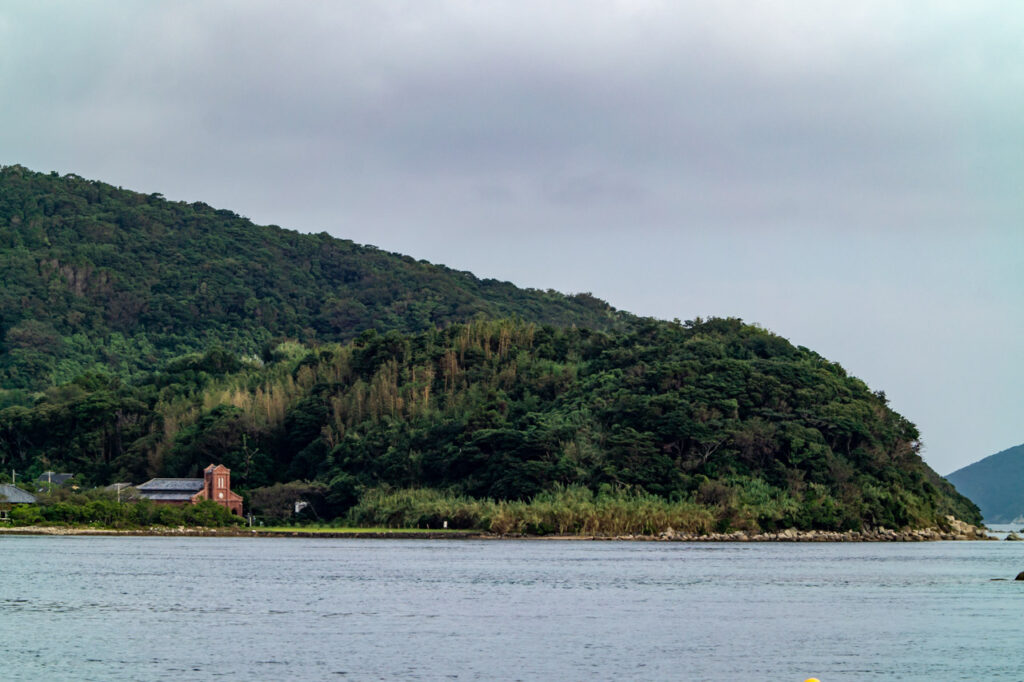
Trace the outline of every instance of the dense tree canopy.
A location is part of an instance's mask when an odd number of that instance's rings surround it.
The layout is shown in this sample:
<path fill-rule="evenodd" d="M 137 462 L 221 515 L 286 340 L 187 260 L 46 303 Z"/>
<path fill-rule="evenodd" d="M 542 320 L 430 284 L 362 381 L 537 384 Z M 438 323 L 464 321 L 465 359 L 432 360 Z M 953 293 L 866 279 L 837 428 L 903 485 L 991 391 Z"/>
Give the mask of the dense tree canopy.
<path fill-rule="evenodd" d="M 839 366 L 758 327 L 731 318 L 670 322 L 633 318 L 586 294 L 574 296 L 527 290 L 331 237 L 256 226 L 232 212 L 140 194 L 70 175 L 42 174 L 11 165 L 0 170 L 0 469 L 32 476 L 46 469 L 68 470 L 97 485 L 156 476 L 195 476 L 211 461 L 230 467 L 234 482 L 257 507 L 280 513 L 301 489 L 317 515 L 337 515 L 354 508 L 366 518 L 378 518 L 369 504 L 415 499 L 538 500 L 605 510 L 644 509 L 721 528 L 852 528 L 932 525 L 948 514 L 978 522 L 978 510 L 920 460 L 917 428 Z"/>
<path fill-rule="evenodd" d="M 589 294 L 567 296 L 551 291 L 522 290 L 509 283 L 490 280 L 321 234 L 309 235 L 270 226 L 257 226 L 232 212 L 200 203 L 168 202 L 158 194 L 144 195 L 76 176 L 36 173 L 19 166 L 0 167 L 0 387 L 34 389 L 70 381 L 83 372 L 98 370 L 125 378 L 154 370 L 173 357 L 218 345 L 257 357 L 272 339 L 293 338 L 307 343 L 349 340 L 364 329 L 420 331 L 482 315 L 514 316 L 554 325 L 611 328 L 624 316 Z"/>
<path fill-rule="evenodd" d="M 78 471 L 97 483 L 157 475 L 194 476 L 210 461 L 224 462 L 242 488 L 261 489 L 298 480 L 317 482 L 319 493 L 338 513 L 375 488 L 434 488 L 469 497 L 522 500 L 563 488 L 628 491 L 695 502 L 715 511 L 720 527 L 815 527 L 837 529 L 928 525 L 950 513 L 967 520 L 978 520 L 978 510 L 927 467 L 918 455 L 917 429 L 843 368 L 764 330 L 731 318 L 681 324 L 639 319 L 620 332 L 567 329 L 509 320 L 481 321 L 413 334 L 365 332 L 348 345 L 278 346 L 266 362 L 231 362 L 221 349 L 181 359 L 131 385 L 93 374 L 47 391 L 31 407 L 13 406 L 0 412 L 0 464 L 30 470 L 53 467 Z"/>

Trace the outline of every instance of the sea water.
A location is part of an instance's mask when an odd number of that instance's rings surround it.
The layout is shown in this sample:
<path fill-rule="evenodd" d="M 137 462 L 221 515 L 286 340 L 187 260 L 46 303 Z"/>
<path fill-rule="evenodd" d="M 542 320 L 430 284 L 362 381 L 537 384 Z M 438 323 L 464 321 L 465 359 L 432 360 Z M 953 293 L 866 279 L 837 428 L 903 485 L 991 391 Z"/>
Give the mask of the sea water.
<path fill-rule="evenodd" d="M 648 542 L 0 536 L 0 680 L 354 679 L 359 680 L 805 680 L 1024 680 L 1024 651 L 1020 641 L 1024 583 L 1012 580 L 1024 567 L 1024 542 L 872 543 L 682 543 Z"/>

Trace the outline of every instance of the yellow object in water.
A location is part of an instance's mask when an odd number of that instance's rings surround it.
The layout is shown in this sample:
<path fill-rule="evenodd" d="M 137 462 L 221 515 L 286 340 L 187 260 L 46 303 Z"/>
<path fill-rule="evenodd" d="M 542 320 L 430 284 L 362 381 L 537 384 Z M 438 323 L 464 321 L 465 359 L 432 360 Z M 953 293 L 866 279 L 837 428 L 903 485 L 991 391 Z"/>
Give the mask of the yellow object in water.
<path fill-rule="evenodd" d="M 819 682 L 821 681 L 817 678 L 808 678 L 808 679 L 803 682 Z"/>

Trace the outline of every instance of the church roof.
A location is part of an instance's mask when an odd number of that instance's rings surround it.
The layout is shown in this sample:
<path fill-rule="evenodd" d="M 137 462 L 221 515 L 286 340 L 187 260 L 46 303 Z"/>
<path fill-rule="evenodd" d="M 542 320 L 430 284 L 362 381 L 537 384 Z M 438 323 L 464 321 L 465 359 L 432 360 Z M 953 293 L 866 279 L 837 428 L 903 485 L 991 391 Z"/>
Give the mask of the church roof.
<path fill-rule="evenodd" d="M 178 478 L 154 478 L 136 487 L 138 491 L 148 493 L 179 493 L 191 491 L 193 494 L 203 489 L 204 485 L 204 479 Z"/>

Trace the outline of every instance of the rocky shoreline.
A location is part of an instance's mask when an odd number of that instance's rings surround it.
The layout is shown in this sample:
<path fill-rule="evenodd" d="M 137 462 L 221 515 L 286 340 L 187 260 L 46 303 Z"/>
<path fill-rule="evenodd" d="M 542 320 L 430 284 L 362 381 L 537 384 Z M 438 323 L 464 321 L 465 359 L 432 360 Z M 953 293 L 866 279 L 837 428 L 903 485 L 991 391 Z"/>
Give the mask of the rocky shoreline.
<path fill-rule="evenodd" d="M 882 528 L 843 532 L 814 530 L 802 531 L 791 529 L 769 533 L 748 533 L 741 531 L 703 536 L 677 533 L 669 529 L 658 536 L 657 540 L 674 541 L 776 542 L 901 542 L 995 540 L 985 529 L 963 522 L 950 516 L 947 518 L 948 528 L 907 529 L 901 530 Z"/>
<path fill-rule="evenodd" d="M 790 529 L 775 533 L 766 533 L 750 534 L 739 531 L 730 533 L 701 536 L 663 533 L 655 539 L 667 541 L 714 542 L 915 542 L 938 541 L 985 541 L 998 539 L 988 535 L 984 530 L 978 529 L 972 532 L 949 532 L 933 528 L 912 530 L 876 529 L 861 531 L 834 532 L 826 531 L 798 531 Z"/>
<path fill-rule="evenodd" d="M 132 529 L 126 530 L 79 527 L 47 526 L 0 527 L 0 535 L 43 535 L 213 537 L 250 537 L 364 539 L 525 539 L 548 540 L 713 542 L 915 542 L 938 541 L 985 541 L 998 539 L 988 535 L 985 529 L 948 517 L 948 528 L 938 528 L 898 530 L 883 528 L 844 532 L 788 529 L 776 532 L 755 533 L 740 531 L 702 535 L 677 532 L 670 528 L 657 535 L 632 535 L 610 536 L 588 535 L 552 535 L 546 536 L 500 535 L 476 531 L 418 532 L 397 530 L 393 531 L 366 531 L 334 532 L 307 531 L 300 528 L 288 531 L 266 531 L 255 528 L 208 528 L 188 527 Z"/>

